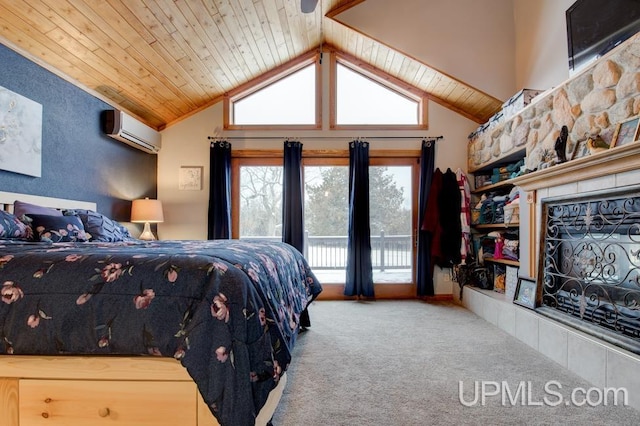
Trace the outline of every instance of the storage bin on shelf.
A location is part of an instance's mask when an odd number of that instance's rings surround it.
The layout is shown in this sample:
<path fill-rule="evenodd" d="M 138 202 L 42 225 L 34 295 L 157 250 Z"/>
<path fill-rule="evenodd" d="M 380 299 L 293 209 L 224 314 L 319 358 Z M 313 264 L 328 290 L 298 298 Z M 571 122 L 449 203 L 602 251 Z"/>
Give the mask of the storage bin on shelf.
<path fill-rule="evenodd" d="M 543 90 L 527 89 L 522 89 L 517 93 L 507 100 L 503 105 L 503 117 L 505 121 L 513 117 L 518 113 L 526 106 L 530 104 L 533 99 L 538 95 L 543 92 Z"/>
<path fill-rule="evenodd" d="M 490 175 L 482 174 L 477 174 L 474 176 L 475 184 L 475 188 L 479 188 L 492 184 L 492 180 Z"/>
<path fill-rule="evenodd" d="M 492 130 L 500 125 L 504 122 L 504 114 L 502 110 L 500 110 L 491 117 L 488 122 L 488 130 Z"/>

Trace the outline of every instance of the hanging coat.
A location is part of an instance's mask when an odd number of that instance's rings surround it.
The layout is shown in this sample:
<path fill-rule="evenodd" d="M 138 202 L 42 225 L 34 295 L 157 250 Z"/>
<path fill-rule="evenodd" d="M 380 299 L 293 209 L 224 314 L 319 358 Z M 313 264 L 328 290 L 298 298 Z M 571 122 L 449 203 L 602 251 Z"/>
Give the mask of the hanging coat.
<path fill-rule="evenodd" d="M 438 198 L 438 206 L 441 229 L 440 242 L 440 258 L 436 260 L 436 264 L 441 267 L 451 267 L 461 262 L 460 245 L 462 234 L 460 215 L 461 213 L 461 195 L 456 174 L 449 167 L 442 177 L 442 184 Z"/>
<path fill-rule="evenodd" d="M 423 221 L 421 225 L 421 230 L 429 233 L 431 237 L 431 264 L 433 268 L 434 262 L 441 260 L 441 245 L 440 243 L 442 230 L 439 217 L 440 211 L 438 206 L 439 196 L 441 190 L 443 174 L 439 168 L 434 171 L 433 175 L 426 207 L 423 217 Z"/>

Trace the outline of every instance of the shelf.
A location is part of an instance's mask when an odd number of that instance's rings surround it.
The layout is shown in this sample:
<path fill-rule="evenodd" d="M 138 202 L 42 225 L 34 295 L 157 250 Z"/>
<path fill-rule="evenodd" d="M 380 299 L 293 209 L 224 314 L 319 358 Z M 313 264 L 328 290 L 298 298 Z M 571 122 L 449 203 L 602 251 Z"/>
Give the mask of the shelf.
<path fill-rule="evenodd" d="M 487 258 L 483 258 L 484 262 L 496 263 L 503 264 L 511 266 L 519 267 L 519 261 L 512 260 L 508 259 L 501 259 Z"/>
<path fill-rule="evenodd" d="M 511 152 L 504 156 L 499 158 L 495 158 L 487 162 L 474 166 L 469 164 L 469 172 L 474 174 L 479 173 L 488 172 L 492 170 L 493 168 L 502 166 L 519 161 L 526 156 L 526 147 L 521 147 Z"/>
<path fill-rule="evenodd" d="M 508 224 L 501 223 L 485 224 L 472 224 L 471 227 L 477 229 L 499 229 L 512 228 L 519 227 L 519 222 L 512 222 Z"/>
<path fill-rule="evenodd" d="M 508 179 L 508 180 L 501 181 L 493 184 L 483 186 L 475 189 L 471 191 L 471 193 L 476 194 L 487 192 L 494 189 L 498 189 L 510 186 L 513 186 L 513 183 L 511 183 L 512 179 Z"/>

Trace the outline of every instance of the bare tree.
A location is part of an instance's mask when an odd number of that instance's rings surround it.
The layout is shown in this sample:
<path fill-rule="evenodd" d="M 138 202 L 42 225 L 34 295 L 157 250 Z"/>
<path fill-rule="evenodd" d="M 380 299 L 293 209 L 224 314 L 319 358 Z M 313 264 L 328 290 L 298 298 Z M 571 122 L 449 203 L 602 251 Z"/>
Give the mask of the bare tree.
<path fill-rule="evenodd" d="M 240 221 L 241 237 L 254 236 L 272 236 L 281 235 L 282 203 L 282 193 L 283 189 L 282 176 L 283 169 L 279 166 L 250 166 L 241 168 L 240 181 L 241 214 Z"/>
<path fill-rule="evenodd" d="M 283 170 L 281 166 L 247 166 L 241 168 L 240 182 L 241 212 L 241 237 L 256 236 L 281 236 L 282 202 L 283 184 L 282 180 Z M 313 179 L 307 179 L 306 188 L 305 229 L 313 236 L 346 236 L 348 219 L 348 166 L 327 166 L 317 168 L 319 174 Z M 407 235 L 411 233 L 411 209 L 404 206 L 404 188 L 398 186 L 394 175 L 385 167 L 376 166 L 370 168 L 370 219 L 372 236 L 384 231 L 388 235 Z"/>

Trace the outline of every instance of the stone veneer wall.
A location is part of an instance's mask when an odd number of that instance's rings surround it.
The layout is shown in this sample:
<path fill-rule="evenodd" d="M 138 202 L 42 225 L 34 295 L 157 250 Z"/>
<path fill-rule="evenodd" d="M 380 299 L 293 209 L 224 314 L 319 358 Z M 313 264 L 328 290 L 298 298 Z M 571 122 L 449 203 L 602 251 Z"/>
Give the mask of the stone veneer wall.
<path fill-rule="evenodd" d="M 538 96 L 517 115 L 502 123 L 490 126 L 484 131 L 470 136 L 468 150 L 468 171 L 473 172 L 500 162 L 507 157 L 526 150 L 526 169 L 536 170 L 546 162 L 554 163 L 555 157 L 554 145 L 563 125 L 568 126 L 567 158 L 571 159 L 571 154 L 577 142 L 599 134 L 606 142 L 610 142 L 616 129 L 617 124 L 640 113 L 640 32 L 587 68 L 561 85 Z"/>

